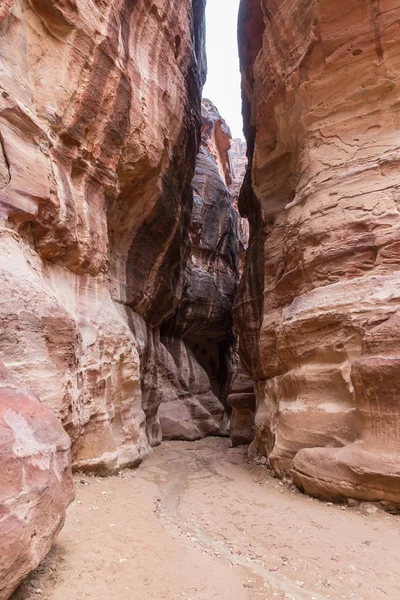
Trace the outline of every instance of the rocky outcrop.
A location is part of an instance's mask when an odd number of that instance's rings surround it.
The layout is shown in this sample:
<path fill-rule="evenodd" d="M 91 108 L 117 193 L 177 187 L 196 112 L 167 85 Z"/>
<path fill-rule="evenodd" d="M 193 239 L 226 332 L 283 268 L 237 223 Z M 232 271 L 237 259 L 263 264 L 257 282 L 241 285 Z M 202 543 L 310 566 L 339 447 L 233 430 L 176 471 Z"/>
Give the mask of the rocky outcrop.
<path fill-rule="evenodd" d="M 235 374 L 231 384 L 227 404 L 231 411 L 230 420 L 230 435 L 233 447 L 250 444 L 254 438 L 254 422 L 255 404 L 254 383 L 249 376 L 244 367 L 236 346 L 234 355 L 235 361 Z M 239 212 L 238 202 L 247 168 L 247 145 L 245 141 L 240 139 L 235 139 L 231 141 L 230 158 L 232 169 L 232 179 L 229 187 L 235 208 Z M 241 275 L 244 271 L 246 255 L 249 243 L 249 223 L 247 218 L 240 216 L 239 221 L 239 271 Z"/>
<path fill-rule="evenodd" d="M 246 171 L 248 161 L 247 158 L 247 145 L 245 141 L 240 139 L 233 139 L 231 143 L 230 156 L 232 167 L 232 181 L 229 187 L 233 200 L 234 205 L 238 212 L 239 212 L 238 202 Z M 239 221 L 239 265 L 240 273 L 242 273 L 244 269 L 246 255 L 249 243 L 249 238 L 250 232 L 248 219 L 240 216 Z"/>
<path fill-rule="evenodd" d="M 83 1 L 48 3 L 35 0 L 13 0 L 0 8 L 0 143 L 0 277 L 2 292 L 0 311 L 0 354 L 9 369 L 58 416 L 71 438 L 74 467 L 107 473 L 121 467 L 137 465 L 162 438 L 157 414 L 165 349 L 160 337 L 160 325 L 173 316 L 185 292 L 193 198 L 191 183 L 200 140 L 200 99 L 205 70 L 203 17 L 205 0 L 185 0 L 172 8 L 167 0 L 147 1 L 108 0 L 99 4 Z"/>
<path fill-rule="evenodd" d="M 4 365 L 0 362 L 0 459 L 1 463 L 0 476 L 0 599 L 7 599 L 25 577 L 35 568 L 48 552 L 64 522 L 66 510 L 74 495 L 71 470 L 70 439 L 53 413 L 8 375 Z"/>
<path fill-rule="evenodd" d="M 232 181 L 229 189 L 234 197 L 234 202 L 237 203 L 240 191 L 246 171 L 248 162 L 247 155 L 247 145 L 245 141 L 239 138 L 231 139 L 231 145 L 229 154 L 232 167 Z"/>
<path fill-rule="evenodd" d="M 239 357 L 236 357 L 236 365 L 235 374 L 232 382 L 227 400 L 227 405 L 231 408 L 230 425 L 230 436 L 233 447 L 250 444 L 254 438 L 254 421 L 256 402 L 255 403 L 254 383 L 249 377 L 240 361 Z"/>
<path fill-rule="evenodd" d="M 274 1 L 242 0 L 239 30 L 246 135 L 249 147 L 250 163 L 239 204 L 243 215 L 248 215 L 251 232 L 246 266 L 235 310 L 235 321 L 239 331 L 242 360 L 256 382 L 257 410 L 255 422 L 256 438 L 253 449 L 269 457 L 273 469 L 280 475 L 290 475 L 294 460 L 295 481 L 312 494 L 336 498 L 346 496 L 400 502 L 398 463 L 400 456 L 398 385 L 397 315 L 400 308 L 399 285 L 399 215 L 397 203 L 398 173 L 397 122 L 399 111 L 399 9 L 385 2 L 291 0 L 284 4 Z"/>
<path fill-rule="evenodd" d="M 339 500 L 347 496 L 369 500 L 382 500 L 399 505 L 400 491 L 400 454 L 398 436 L 400 420 L 398 401 L 400 390 L 400 359 L 397 347 L 400 331 L 399 313 L 381 325 L 372 329 L 364 338 L 362 358 L 353 362 L 351 372 L 351 379 L 354 391 L 356 406 L 356 442 L 340 448 L 322 448 L 304 449 L 298 452 L 294 460 L 293 469 L 294 481 L 308 493 L 324 498 Z"/>
<path fill-rule="evenodd" d="M 238 266 L 238 214 L 233 205 L 233 200 L 228 187 L 232 182 L 232 171 L 229 151 L 231 140 L 229 129 L 213 104 L 207 100 L 202 101 L 202 140 L 193 181 L 194 201 L 190 228 L 191 252 L 185 273 L 185 290 L 174 317 L 161 326 L 161 342 L 173 360 L 172 367 L 166 369 L 163 398 L 159 413 L 163 434 L 166 439 L 195 439 L 208 435 L 227 435 L 229 423 L 226 404 L 229 386 L 233 373 L 233 356 L 232 307 L 239 275 Z M 164 366 L 170 362 L 163 361 Z"/>

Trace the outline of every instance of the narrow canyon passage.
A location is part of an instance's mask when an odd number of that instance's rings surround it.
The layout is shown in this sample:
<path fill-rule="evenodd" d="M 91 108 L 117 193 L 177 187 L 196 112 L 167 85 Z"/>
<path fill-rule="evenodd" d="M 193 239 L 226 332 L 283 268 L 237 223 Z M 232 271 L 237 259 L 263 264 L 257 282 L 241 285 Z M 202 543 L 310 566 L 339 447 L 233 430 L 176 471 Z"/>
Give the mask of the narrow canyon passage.
<path fill-rule="evenodd" d="M 81 600 L 213 600 L 400 600 L 397 557 L 400 540 L 400 159 L 400 0 L 208 0 L 209 22 L 220 63 L 208 70 L 217 88 L 206 84 L 206 0 L 0 0 L 0 600 Z M 229 85 L 231 56 L 239 58 L 235 68 L 236 101 Z M 229 46 L 221 38 L 228 27 L 235 37 Z M 228 8 L 229 18 L 215 11 Z"/>
<path fill-rule="evenodd" d="M 75 600 L 85 598 L 96 600 L 125 599 L 144 600 L 210 600 L 214 598 L 221 600 L 342 600 L 363 600 L 396 599 L 400 597 L 400 584 L 398 576 L 398 550 L 400 543 L 400 523 L 398 518 L 366 504 L 351 508 L 346 505 L 329 505 L 303 495 L 293 488 L 272 477 L 265 467 L 248 459 L 245 448 L 230 449 L 227 439 L 207 438 L 198 442 L 166 442 L 136 470 L 125 470 L 121 476 L 102 478 L 75 475 L 77 497 L 69 509 L 66 524 L 49 556 L 11 600 Z"/>

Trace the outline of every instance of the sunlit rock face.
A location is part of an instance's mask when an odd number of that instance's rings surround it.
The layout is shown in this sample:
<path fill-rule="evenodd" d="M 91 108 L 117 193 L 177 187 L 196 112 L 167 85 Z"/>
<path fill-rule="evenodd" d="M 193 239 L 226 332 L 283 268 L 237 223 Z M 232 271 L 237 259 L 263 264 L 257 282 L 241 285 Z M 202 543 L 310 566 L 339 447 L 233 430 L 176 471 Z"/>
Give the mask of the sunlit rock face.
<path fill-rule="evenodd" d="M 185 291 L 174 317 L 161 327 L 161 342 L 173 359 L 172 368 L 168 368 L 165 379 L 163 399 L 159 413 L 164 437 L 168 439 L 195 439 L 208 435 L 227 435 L 229 423 L 226 401 L 234 367 L 232 345 L 234 341 L 232 315 L 232 307 L 239 275 L 239 234 L 238 230 L 239 216 L 233 204 L 233 198 L 228 188 L 232 182 L 233 176 L 229 150 L 231 142 L 230 130 L 214 105 L 209 100 L 202 100 L 202 140 L 193 181 L 194 200 L 190 228 L 191 252 L 185 273 Z"/>
<path fill-rule="evenodd" d="M 248 161 L 247 158 L 247 145 L 245 141 L 239 138 L 236 138 L 231 140 L 230 157 L 232 168 L 232 182 L 230 188 L 230 190 L 234 197 L 235 201 L 237 201 L 246 171 Z"/>
<path fill-rule="evenodd" d="M 230 156 L 232 167 L 232 181 L 229 188 L 232 195 L 235 208 L 239 211 L 238 204 L 239 197 L 246 171 L 248 162 L 247 157 L 247 145 L 245 141 L 239 138 L 231 140 Z M 239 265 L 240 273 L 242 273 L 244 269 L 245 259 L 249 241 L 249 223 L 247 218 L 240 217 L 239 222 L 239 238 L 240 242 L 239 251 Z"/>
<path fill-rule="evenodd" d="M 0 308 L 0 355 L 7 367 L 59 417 L 72 440 L 74 467 L 108 473 L 122 466 L 136 465 L 162 437 L 157 411 L 161 398 L 156 393 L 161 352 L 159 325 L 174 314 L 185 290 L 193 198 L 191 183 L 200 140 L 201 89 L 204 78 L 204 0 L 186 0 L 172 5 L 165 0 L 152 1 L 106 0 L 98 4 L 83 0 L 49 3 L 32 0 L 13 0 L 0 6 L 0 277 L 2 293 Z M 158 367 L 149 371 L 150 362 Z"/>
<path fill-rule="evenodd" d="M 4 600 L 8 598 L 25 577 L 33 570 L 46 555 L 64 522 L 66 509 L 73 498 L 73 488 L 71 468 L 70 440 L 55 415 L 26 390 L 14 379 L 9 376 L 2 362 L 0 360 L 0 516 L 0 598 Z"/>
<path fill-rule="evenodd" d="M 246 265 L 235 309 L 235 321 L 240 334 L 242 360 L 256 381 L 257 406 L 255 450 L 268 456 L 276 473 L 289 475 L 294 464 L 296 482 L 311 493 L 325 497 L 351 496 L 399 501 L 400 407 L 397 401 L 400 383 L 398 368 L 399 254 L 398 158 L 400 9 L 391 2 L 291 0 L 285 3 L 274 1 L 242 0 L 239 28 L 246 133 L 251 159 L 240 201 L 241 212 L 249 217 L 251 233 Z"/>

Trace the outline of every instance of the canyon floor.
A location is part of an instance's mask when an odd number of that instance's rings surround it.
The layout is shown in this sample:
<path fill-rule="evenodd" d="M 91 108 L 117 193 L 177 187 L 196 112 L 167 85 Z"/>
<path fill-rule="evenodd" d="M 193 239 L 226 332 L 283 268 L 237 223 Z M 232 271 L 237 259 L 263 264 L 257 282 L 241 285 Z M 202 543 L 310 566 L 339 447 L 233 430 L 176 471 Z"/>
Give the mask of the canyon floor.
<path fill-rule="evenodd" d="M 369 503 L 351 507 L 322 503 L 301 494 L 296 489 L 273 478 L 266 468 L 247 458 L 246 448 L 231 449 L 227 439 L 210 438 L 196 443 L 176 442 L 165 443 L 137 469 L 106 479 L 76 475 L 76 499 L 69 509 L 66 524 L 50 554 L 24 585 L 13 595 L 13 600 L 79 600 L 89 598 L 93 600 L 262 600 L 283 599 L 304 600 L 358 600 L 400 600 L 400 578 L 398 574 L 398 550 L 400 546 L 400 517 L 386 513 Z"/>

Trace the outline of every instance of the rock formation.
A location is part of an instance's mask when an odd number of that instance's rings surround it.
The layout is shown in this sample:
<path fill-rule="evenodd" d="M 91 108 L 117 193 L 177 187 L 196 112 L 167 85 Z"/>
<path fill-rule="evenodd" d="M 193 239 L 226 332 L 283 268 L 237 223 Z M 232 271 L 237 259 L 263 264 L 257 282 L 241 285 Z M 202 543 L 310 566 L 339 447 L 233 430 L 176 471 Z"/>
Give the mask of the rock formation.
<path fill-rule="evenodd" d="M 13 0 L 0 7 L 0 174 L 0 278 L 3 296 L 0 308 L 0 356 L 10 371 L 60 418 L 72 441 L 74 467 L 108 473 L 120 467 L 138 464 L 162 438 L 158 412 L 165 348 L 160 339 L 160 325 L 173 316 L 186 288 L 186 264 L 190 253 L 189 232 L 193 200 L 191 183 L 200 140 L 201 91 L 205 72 L 203 15 L 205 0 L 186 0 L 172 8 L 167 0 L 129 2 L 125 0 L 109 0 L 96 4 L 85 1 L 46 3 L 35 0 Z"/>
<path fill-rule="evenodd" d="M 239 247 L 238 226 L 239 216 L 233 205 L 233 199 L 228 188 L 232 182 L 233 177 L 229 151 L 231 140 L 229 129 L 213 104 L 205 98 L 202 103 L 202 139 L 193 182 L 194 201 L 190 229 L 191 251 L 185 274 L 185 290 L 174 317 L 161 326 L 161 341 L 173 359 L 174 370 L 168 369 L 163 387 L 163 397 L 159 412 L 163 434 L 166 439 L 196 439 L 205 435 L 228 435 L 229 422 L 226 406 L 226 400 L 233 371 L 233 356 L 232 307 L 239 275 L 238 257 Z"/>
<path fill-rule="evenodd" d="M 230 435 L 233 447 L 249 444 L 254 440 L 254 428 L 255 406 L 256 406 L 254 388 L 254 382 L 250 379 L 241 362 L 238 355 L 236 361 L 235 375 L 232 382 L 229 395 L 227 399 L 227 403 L 231 410 L 230 421 Z"/>
<path fill-rule="evenodd" d="M 235 374 L 233 378 L 227 403 L 231 410 L 230 421 L 230 435 L 233 446 L 248 444 L 254 440 L 254 422 L 255 404 L 254 383 L 243 366 L 236 344 L 234 353 L 235 363 Z M 247 145 L 245 141 L 238 138 L 231 141 L 230 156 L 232 168 L 232 179 L 229 187 L 235 208 L 239 211 L 238 204 L 239 197 L 247 167 Z M 242 275 L 245 265 L 245 259 L 249 242 L 249 223 L 247 218 L 239 217 L 239 270 Z"/>
<path fill-rule="evenodd" d="M 201 108 L 201 92 L 205 75 L 204 0 L 186 0 L 172 9 L 166 0 L 147 1 L 108 0 L 95 6 L 87 0 L 51 3 L 34 0 L 14 0 L 2 5 L 0 12 L 0 273 L 2 296 L 0 307 L 0 356 L 11 374 L 40 399 L 44 423 L 51 409 L 71 438 L 73 468 L 105 474 L 136 465 L 164 438 L 194 439 L 209 434 L 228 435 L 229 425 L 227 398 L 233 373 L 232 305 L 238 280 L 239 220 L 229 188 L 234 182 L 230 157 L 230 131 L 214 106 L 206 100 Z M 7 582 L 19 581 L 35 564 L 28 556 L 24 563 Z M 50 544 L 62 519 L 57 520 L 37 553 L 38 561 Z M 5 541 L 10 549 L 18 542 L 10 529 Z M 43 518 L 38 504 L 36 520 Z M 54 436 L 62 431 L 54 425 Z"/>
<path fill-rule="evenodd" d="M 8 375 L 4 365 L 0 361 L 0 459 L 1 463 L 0 476 L 0 599 L 7 599 L 25 577 L 45 557 L 64 522 L 66 509 L 73 498 L 73 489 L 70 452 L 70 440 L 55 415 Z"/>
<path fill-rule="evenodd" d="M 248 161 L 247 158 L 247 145 L 245 141 L 239 138 L 236 138 L 231 140 L 230 157 L 232 173 L 232 179 L 230 187 L 230 190 L 235 199 L 235 202 L 237 202 L 246 171 Z"/>
<path fill-rule="evenodd" d="M 241 0 L 239 35 L 243 88 L 243 110 L 250 162 L 239 204 L 243 215 L 249 218 L 251 232 L 246 264 L 235 309 L 235 322 L 240 335 L 241 358 L 256 382 L 257 407 L 255 451 L 268 456 L 273 469 L 280 475 L 290 475 L 293 464 L 296 483 L 313 494 L 334 499 L 347 496 L 400 503 L 400 433 L 398 319 L 400 306 L 399 283 L 399 240 L 400 222 L 398 204 L 399 32 L 400 8 L 389 2 L 290 0 L 283 4 L 274 0 Z"/>
<path fill-rule="evenodd" d="M 235 208 L 239 211 L 238 206 L 239 197 L 246 171 L 247 165 L 247 146 L 246 142 L 240 139 L 234 139 L 231 143 L 230 155 L 233 175 L 231 184 L 229 188 L 232 195 Z M 245 259 L 249 241 L 249 224 L 247 218 L 240 217 L 239 222 L 239 238 L 240 242 L 239 249 L 239 265 L 240 273 L 243 273 L 244 267 Z"/>

